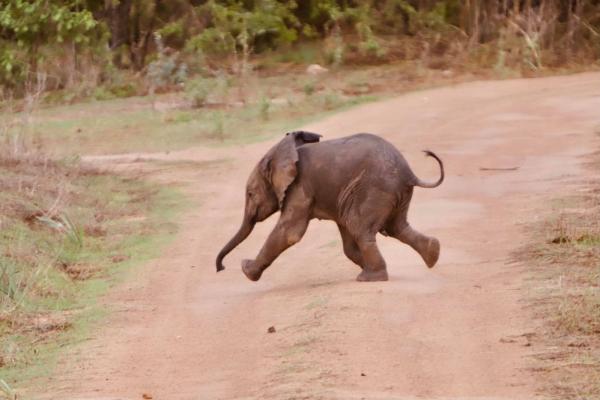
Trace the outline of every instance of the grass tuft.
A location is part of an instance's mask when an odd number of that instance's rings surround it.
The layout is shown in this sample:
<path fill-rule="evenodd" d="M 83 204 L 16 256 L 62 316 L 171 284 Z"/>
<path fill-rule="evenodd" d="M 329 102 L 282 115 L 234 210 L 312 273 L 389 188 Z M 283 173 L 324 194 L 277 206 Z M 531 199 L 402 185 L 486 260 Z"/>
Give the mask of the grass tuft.
<path fill-rule="evenodd" d="M 8 397 L 23 381 L 49 373 L 60 349 L 78 340 L 90 326 L 106 312 L 96 305 L 96 298 L 118 280 L 121 272 L 132 266 L 156 256 L 161 244 L 169 240 L 176 229 L 175 225 L 171 222 L 181 203 L 180 195 L 172 188 L 157 188 L 149 183 L 132 177 L 117 176 L 84 166 L 72 159 L 65 161 L 53 161 L 32 153 L 15 155 L 0 154 L 0 246 L 0 377 L 5 380 L 0 383 L 0 388 Z"/>
<path fill-rule="evenodd" d="M 598 208 L 600 201 L 600 181 L 589 182 L 590 189 L 581 194 L 556 201 L 552 216 L 532 229 L 536 238 L 518 256 L 527 263 L 531 273 L 529 301 L 537 318 L 541 323 L 536 335 L 539 339 L 538 366 L 535 370 L 543 384 L 542 391 L 553 397 L 563 399 L 600 398 L 600 383 L 598 371 L 600 371 L 600 215 Z"/>

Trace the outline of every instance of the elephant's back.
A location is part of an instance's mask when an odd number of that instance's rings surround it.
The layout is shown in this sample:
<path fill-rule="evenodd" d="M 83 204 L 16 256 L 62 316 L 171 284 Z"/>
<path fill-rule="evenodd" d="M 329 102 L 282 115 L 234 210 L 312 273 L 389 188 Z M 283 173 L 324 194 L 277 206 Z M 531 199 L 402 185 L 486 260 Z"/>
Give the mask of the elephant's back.
<path fill-rule="evenodd" d="M 305 158 L 311 169 L 315 168 L 317 173 L 323 175 L 325 179 L 330 180 L 329 185 L 336 186 L 340 183 L 349 181 L 361 174 L 373 184 L 389 191 L 398 186 L 413 185 L 415 177 L 408 164 L 400 152 L 391 143 L 380 137 L 366 132 L 345 137 L 302 146 L 299 150 L 301 158 Z"/>

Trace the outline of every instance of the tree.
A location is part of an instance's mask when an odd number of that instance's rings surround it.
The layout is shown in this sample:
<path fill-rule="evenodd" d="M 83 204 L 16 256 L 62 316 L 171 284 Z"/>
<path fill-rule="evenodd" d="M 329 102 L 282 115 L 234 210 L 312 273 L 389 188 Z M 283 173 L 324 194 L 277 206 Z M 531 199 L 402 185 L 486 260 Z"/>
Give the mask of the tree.
<path fill-rule="evenodd" d="M 85 9 L 80 1 L 76 0 L 68 2 L 56 0 L 12 0 L 0 5 L 0 81 L 5 85 L 14 86 L 37 73 L 39 63 L 41 59 L 40 49 L 47 45 L 61 45 L 68 43 L 74 46 L 89 46 L 94 39 L 101 36 L 97 30 L 100 26 L 89 10 Z"/>

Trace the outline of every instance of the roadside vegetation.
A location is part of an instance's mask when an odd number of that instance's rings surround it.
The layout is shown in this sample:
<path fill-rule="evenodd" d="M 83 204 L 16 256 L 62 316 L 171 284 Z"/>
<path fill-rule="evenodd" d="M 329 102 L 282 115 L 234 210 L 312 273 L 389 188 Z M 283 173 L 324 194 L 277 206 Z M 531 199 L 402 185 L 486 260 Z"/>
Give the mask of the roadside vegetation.
<path fill-rule="evenodd" d="M 69 155 L 112 152 L 172 150 L 199 143 L 216 145 L 260 139 L 267 131 L 284 130 L 296 121 L 372 99 L 420 87 L 480 78 L 529 76 L 600 67 L 600 3 L 591 0 L 555 1 L 436 1 L 384 0 L 328 1 L 224 0 L 158 2 L 154 0 L 89 1 L 16 0 L 0 4 L 0 104 L 29 118 L 36 117 L 29 138 L 46 151 Z M 14 135 L 12 124 L 3 117 L 8 135 Z M 32 103 L 40 109 L 32 113 Z"/>
<path fill-rule="evenodd" d="M 76 160 L 55 161 L 34 153 L 14 155 L 3 152 L 0 156 L 0 258 L 0 376 L 2 385 L 8 393 L 14 382 L 30 378 L 33 372 L 43 373 L 59 348 L 81 336 L 88 323 L 102 313 L 94 301 L 118 279 L 119 274 L 128 267 L 157 255 L 156 251 L 176 229 L 172 219 L 182 200 L 174 188 L 159 188 L 133 176 L 118 176 L 82 165 Z"/>
<path fill-rule="evenodd" d="M 292 128 L 302 121 L 350 106 L 373 100 L 382 94 L 363 81 L 357 80 L 357 92 L 351 85 L 349 90 L 337 86 L 350 85 L 345 81 L 328 83 L 316 78 L 295 78 L 289 75 L 274 78 L 254 79 L 245 86 L 244 102 L 239 96 L 240 88 L 223 77 L 211 79 L 198 78 L 191 83 L 199 81 L 198 86 L 187 91 L 149 96 L 78 103 L 74 105 L 44 107 L 35 113 L 35 124 L 30 134 L 44 150 L 64 155 L 118 153 L 136 151 L 169 151 L 200 144 L 217 146 L 254 141 L 264 139 L 266 135 Z M 203 86 L 211 86 L 211 91 L 205 92 Z"/>
<path fill-rule="evenodd" d="M 532 228 L 532 235 L 536 238 L 520 255 L 526 262 L 530 277 L 527 283 L 528 300 L 539 323 L 532 342 L 536 344 L 536 366 L 534 370 L 540 379 L 542 392 L 558 399 L 594 399 L 600 396 L 600 183 L 598 179 L 578 183 L 573 195 L 554 200 L 548 216 L 543 222 Z M 596 153 L 588 166 L 597 170 L 600 166 L 600 153 Z"/>
<path fill-rule="evenodd" d="M 0 397 L 17 398 L 15 385 L 50 372 L 60 350 L 82 338 L 90 327 L 106 312 L 96 302 L 99 296 L 112 286 L 129 267 L 154 257 L 162 246 L 169 241 L 176 229 L 175 216 L 184 202 L 177 188 L 154 185 L 140 176 L 130 174 L 118 175 L 81 162 L 77 152 L 65 157 L 47 150 L 35 136 L 36 114 L 43 88 L 29 91 L 22 101 L 4 98 L 0 115 Z"/>
<path fill-rule="evenodd" d="M 272 74 L 283 68 L 296 65 L 320 64 L 332 69 L 348 66 L 377 65 L 401 62 L 415 62 L 423 68 L 462 72 L 466 69 L 489 70 L 501 76 L 520 76 L 563 68 L 589 67 L 597 64 L 600 56 L 600 3 L 595 0 L 574 0 L 514 1 L 484 0 L 465 2 L 454 0 L 356 0 L 352 1 L 222 0 L 160 2 L 155 0 L 126 0 L 103 2 L 88 0 L 13 0 L 0 4 L 0 84 L 17 97 L 21 97 L 42 78 L 49 92 L 48 101 L 67 103 L 87 98 L 104 99 L 187 89 L 208 94 L 214 86 L 212 79 L 225 75 L 235 78 L 242 91 L 247 78 L 254 73 Z"/>

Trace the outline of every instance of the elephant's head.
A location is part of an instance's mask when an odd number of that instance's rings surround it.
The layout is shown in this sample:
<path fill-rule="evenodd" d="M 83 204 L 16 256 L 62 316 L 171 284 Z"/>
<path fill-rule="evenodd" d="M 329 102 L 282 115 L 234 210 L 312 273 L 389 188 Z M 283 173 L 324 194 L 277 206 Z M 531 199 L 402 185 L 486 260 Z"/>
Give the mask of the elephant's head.
<path fill-rule="evenodd" d="M 255 224 L 264 220 L 283 207 L 286 192 L 288 188 L 296 178 L 298 157 L 297 148 L 306 143 L 318 142 L 322 135 L 301 131 L 287 133 L 280 142 L 270 149 L 253 170 L 248 180 L 246 187 L 245 209 L 242 223 L 238 231 L 233 237 L 223 248 L 218 255 L 216 261 L 217 272 L 225 269 L 222 262 L 225 256 L 246 239 L 253 229 Z"/>

